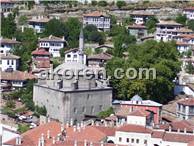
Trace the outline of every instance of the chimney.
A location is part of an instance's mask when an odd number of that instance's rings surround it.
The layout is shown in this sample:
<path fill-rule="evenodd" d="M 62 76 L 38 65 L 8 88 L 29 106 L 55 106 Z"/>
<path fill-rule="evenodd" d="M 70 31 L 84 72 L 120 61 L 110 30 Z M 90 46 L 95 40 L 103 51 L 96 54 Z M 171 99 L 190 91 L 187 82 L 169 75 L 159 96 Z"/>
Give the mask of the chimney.
<path fill-rule="evenodd" d="M 73 126 L 73 131 L 76 132 L 76 126 Z"/>
<path fill-rule="evenodd" d="M 69 121 L 67 121 L 66 126 L 67 129 L 69 126 Z"/>
<path fill-rule="evenodd" d="M 84 146 L 87 146 L 87 140 L 84 140 Z"/>
<path fill-rule="evenodd" d="M 103 142 L 102 140 L 100 145 L 103 146 L 104 146 Z"/>
<path fill-rule="evenodd" d="M 177 132 L 180 133 L 180 129 L 178 127 Z"/>
<path fill-rule="evenodd" d="M 64 129 L 64 126 L 63 125 L 65 124 L 61 124 L 61 133 Z"/>
<path fill-rule="evenodd" d="M 74 144 L 74 146 L 77 146 L 77 141 L 75 139 Z"/>
<path fill-rule="evenodd" d="M 57 141 L 60 141 L 60 132 L 57 136 Z"/>
<path fill-rule="evenodd" d="M 90 142 L 90 146 L 93 146 L 93 144 L 94 143 Z"/>
<path fill-rule="evenodd" d="M 44 134 L 42 133 L 41 137 L 40 141 L 41 139 L 41 146 L 44 146 Z"/>
<path fill-rule="evenodd" d="M 172 130 L 170 125 L 169 128 L 169 132 L 173 131 Z"/>
<path fill-rule="evenodd" d="M 47 139 L 50 139 L 50 130 L 48 130 L 47 133 Z"/>
<path fill-rule="evenodd" d="M 184 133 L 187 133 L 187 129 L 185 127 L 184 129 Z"/>
<path fill-rule="evenodd" d="M 80 125 L 82 129 L 84 125 L 84 122 L 82 120 Z"/>
<path fill-rule="evenodd" d="M 70 122 L 70 126 L 73 126 L 73 119 L 71 119 Z"/>
<path fill-rule="evenodd" d="M 52 144 L 55 144 L 55 137 L 53 137 L 52 142 Z"/>
<path fill-rule="evenodd" d="M 16 137 L 16 145 L 21 145 L 21 136 L 17 136 L 19 137 Z"/>

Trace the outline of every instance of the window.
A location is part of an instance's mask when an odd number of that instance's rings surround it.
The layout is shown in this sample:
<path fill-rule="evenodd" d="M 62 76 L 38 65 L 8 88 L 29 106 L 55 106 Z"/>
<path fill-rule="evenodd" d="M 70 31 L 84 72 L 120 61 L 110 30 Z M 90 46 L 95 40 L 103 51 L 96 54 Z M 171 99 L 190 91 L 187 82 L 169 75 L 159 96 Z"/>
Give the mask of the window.
<path fill-rule="evenodd" d="M 0 64 L 2 64 L 2 60 L 0 60 Z"/>
<path fill-rule="evenodd" d="M 139 143 L 139 139 L 136 139 L 136 143 L 138 144 Z"/>
<path fill-rule="evenodd" d="M 144 140 L 144 144 L 147 144 L 147 140 Z"/>
<path fill-rule="evenodd" d="M 94 112 L 94 106 L 92 106 L 91 109 L 91 114 L 95 113 Z"/>
<path fill-rule="evenodd" d="M 85 113 L 86 109 L 85 107 L 82 107 L 82 113 Z"/>
<path fill-rule="evenodd" d="M 127 144 L 129 142 L 129 138 L 127 138 L 126 140 Z"/>
<path fill-rule="evenodd" d="M 77 58 L 77 55 L 73 55 L 74 58 Z"/>
<path fill-rule="evenodd" d="M 9 60 L 7 60 L 7 65 L 9 65 Z"/>
<path fill-rule="evenodd" d="M 11 60 L 11 64 L 14 65 L 14 60 Z"/>
<path fill-rule="evenodd" d="M 134 143 L 134 139 L 132 137 L 131 142 L 132 143 Z"/>
<path fill-rule="evenodd" d="M 122 140 L 121 136 L 120 138 L 119 136 L 119 142 L 123 141 Z"/>
<path fill-rule="evenodd" d="M 69 54 L 66 56 L 69 58 L 72 56 Z"/>
<path fill-rule="evenodd" d="M 100 112 L 101 111 L 102 111 L 103 106 L 101 104 L 99 107 Z"/>
<path fill-rule="evenodd" d="M 74 112 L 76 115 L 77 111 L 77 108 L 74 108 Z"/>

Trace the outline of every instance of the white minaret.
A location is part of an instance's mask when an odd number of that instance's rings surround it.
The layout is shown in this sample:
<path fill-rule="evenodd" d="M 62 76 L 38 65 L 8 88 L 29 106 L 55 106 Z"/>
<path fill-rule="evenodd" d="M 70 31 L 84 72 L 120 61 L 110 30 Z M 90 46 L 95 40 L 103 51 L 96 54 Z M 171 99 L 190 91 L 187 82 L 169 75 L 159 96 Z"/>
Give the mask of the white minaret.
<path fill-rule="evenodd" d="M 79 62 L 82 64 L 84 64 L 84 56 L 83 52 L 84 46 L 84 39 L 83 30 L 82 28 L 79 36 Z"/>

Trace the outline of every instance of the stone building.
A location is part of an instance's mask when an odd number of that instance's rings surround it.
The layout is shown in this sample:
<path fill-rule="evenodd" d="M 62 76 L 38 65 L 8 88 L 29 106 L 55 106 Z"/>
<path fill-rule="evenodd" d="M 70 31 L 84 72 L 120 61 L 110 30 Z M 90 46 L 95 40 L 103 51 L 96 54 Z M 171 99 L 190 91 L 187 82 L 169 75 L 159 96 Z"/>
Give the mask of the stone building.
<path fill-rule="evenodd" d="M 98 76 L 93 72 L 87 73 L 84 71 L 88 70 L 92 70 L 83 64 L 83 50 L 83 46 L 79 46 L 79 54 L 80 62 L 65 62 L 54 69 L 53 78 L 49 78 L 53 75 L 51 75 L 46 79 L 39 80 L 37 84 L 34 85 L 33 94 L 33 100 L 36 105 L 41 106 L 45 106 L 47 110 L 47 116 L 54 119 L 58 119 L 61 122 L 66 122 L 72 120 L 75 122 L 80 121 L 84 119 L 85 115 L 96 115 L 100 112 L 110 107 L 112 102 L 112 88 L 108 86 L 106 82 Z M 87 79 L 85 75 L 91 75 L 91 79 Z M 83 42 L 79 43 L 83 45 Z M 83 41 L 81 38 L 80 41 Z"/>

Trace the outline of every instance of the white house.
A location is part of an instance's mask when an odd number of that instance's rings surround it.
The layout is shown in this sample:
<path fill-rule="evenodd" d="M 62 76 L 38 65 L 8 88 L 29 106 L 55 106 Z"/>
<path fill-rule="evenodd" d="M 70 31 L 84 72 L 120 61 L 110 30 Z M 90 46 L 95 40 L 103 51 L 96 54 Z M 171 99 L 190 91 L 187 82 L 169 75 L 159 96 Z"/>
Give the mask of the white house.
<path fill-rule="evenodd" d="M 156 27 L 155 40 L 160 41 L 164 41 L 164 42 L 172 40 L 178 35 L 177 32 L 182 26 L 182 24 L 177 23 L 173 21 L 160 21 L 160 22 L 156 24 Z"/>
<path fill-rule="evenodd" d="M 60 57 L 60 50 L 65 47 L 66 43 L 66 41 L 63 36 L 63 38 L 56 37 L 51 35 L 49 37 L 41 38 L 39 40 L 39 47 L 42 48 L 46 49 L 52 56 L 53 57 Z"/>
<path fill-rule="evenodd" d="M 42 16 L 36 16 L 32 17 L 32 19 L 28 20 L 28 26 L 29 28 L 33 28 L 35 32 L 40 33 L 42 33 L 45 27 L 46 23 L 49 23 L 47 22 L 51 19 L 47 18 L 46 18 Z"/>
<path fill-rule="evenodd" d="M 15 55 L 9 54 L 0 54 L 0 69 L 1 71 L 12 70 L 14 71 L 18 69 L 19 65 L 19 61 L 20 57 Z"/>
<path fill-rule="evenodd" d="M 99 30 L 107 31 L 110 30 L 111 22 L 110 17 L 106 15 L 101 12 L 97 11 L 96 11 L 86 14 L 83 15 L 83 23 L 84 27 L 87 25 L 91 24 L 96 26 Z"/>
<path fill-rule="evenodd" d="M 185 8 L 183 11 L 183 14 L 185 14 L 187 18 L 188 19 L 193 20 L 194 18 L 194 7 L 187 7 L 189 8 Z"/>
<path fill-rule="evenodd" d="M 83 52 L 84 46 L 84 39 L 83 30 L 81 30 L 79 38 L 79 49 L 77 48 L 71 49 L 64 52 L 65 54 L 65 62 L 83 62 L 81 63 L 86 64 L 86 56 Z M 81 54 L 82 56 L 81 58 L 79 57 Z"/>
<path fill-rule="evenodd" d="M 0 41 L 1 46 L 0 47 L 0 54 L 5 54 L 9 52 L 11 52 L 9 51 L 15 47 L 15 46 L 20 44 L 20 42 L 19 42 L 14 39 L 1 38 Z"/>
<path fill-rule="evenodd" d="M 1 0 L 0 3 L 1 7 L 1 11 L 4 16 L 7 17 L 9 13 L 10 14 L 14 8 L 15 2 L 12 0 Z"/>
<path fill-rule="evenodd" d="M 155 15 L 146 12 L 142 13 L 133 12 L 133 13 L 130 14 L 130 15 L 135 22 L 135 24 L 140 25 L 145 24 L 146 20 L 150 17 Z"/>

